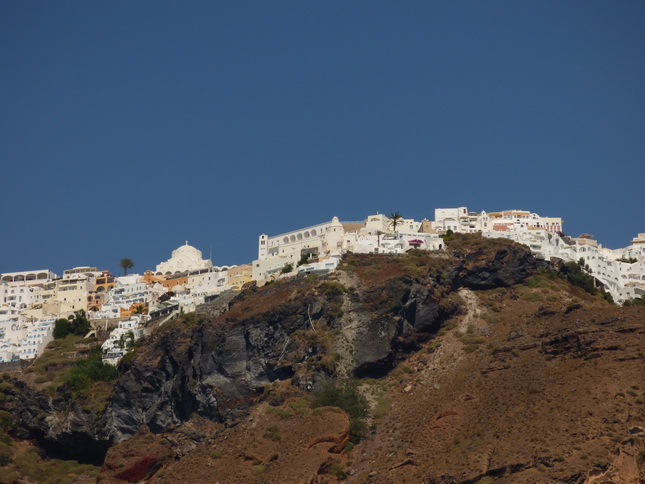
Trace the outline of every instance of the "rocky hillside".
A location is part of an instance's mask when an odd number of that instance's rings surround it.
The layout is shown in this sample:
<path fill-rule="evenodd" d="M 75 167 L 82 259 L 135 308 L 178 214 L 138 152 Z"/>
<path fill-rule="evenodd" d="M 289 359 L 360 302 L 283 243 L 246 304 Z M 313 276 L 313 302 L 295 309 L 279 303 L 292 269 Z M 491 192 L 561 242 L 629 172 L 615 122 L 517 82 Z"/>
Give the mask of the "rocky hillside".
<path fill-rule="evenodd" d="M 558 271 L 537 263 L 526 248 L 509 242 L 454 235 L 446 252 L 430 253 L 413 251 L 405 255 L 346 255 L 340 270 L 330 276 L 301 278 L 245 289 L 222 315 L 190 314 L 164 324 L 141 342 L 122 364 L 105 405 L 88 405 L 92 392 L 80 397 L 62 386 L 55 393 L 43 391 L 29 376 L 5 379 L 1 409 L 12 423 L 3 425 L 6 438 L 18 446 L 30 441 L 47 454 L 40 458 L 60 457 L 102 465 L 99 482 L 333 482 L 340 480 L 381 483 L 398 482 L 464 483 L 510 482 L 629 483 L 645 479 L 644 311 L 639 307 L 619 308 L 570 284 Z M 2 468 L 17 475 L 16 465 L 9 463 Z"/>

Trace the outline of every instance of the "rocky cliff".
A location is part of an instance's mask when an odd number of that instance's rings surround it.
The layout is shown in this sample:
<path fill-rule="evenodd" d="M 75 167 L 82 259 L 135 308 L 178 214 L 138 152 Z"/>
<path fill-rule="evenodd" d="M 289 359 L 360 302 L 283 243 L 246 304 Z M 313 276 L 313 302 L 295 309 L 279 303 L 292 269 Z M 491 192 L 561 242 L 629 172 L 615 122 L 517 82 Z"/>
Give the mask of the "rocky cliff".
<path fill-rule="evenodd" d="M 540 394 L 548 387 L 549 403 L 563 395 L 549 385 L 566 385 L 563 372 L 572 358 L 603 363 L 602 357 L 627 343 L 609 338 L 644 331 L 632 317 L 640 315 L 636 307 L 618 323 L 591 320 L 593 311 L 616 312 L 605 301 L 585 295 L 554 275 L 538 275 L 538 264 L 525 247 L 509 242 L 457 236 L 445 253 L 412 252 L 405 255 L 346 255 L 340 270 L 330 276 L 302 278 L 246 289 L 232 301 L 228 312 L 217 316 L 190 314 L 164 324 L 136 346 L 134 353 L 124 362 L 105 411 L 90 413 L 80 405 L 44 395 L 14 380 L 15 399 L 3 405 L 18 421 L 14 436 L 35 439 L 57 454 L 101 462 L 110 446 L 135 445 L 143 437 L 166 449 L 188 467 L 203 446 L 221 445 L 222 429 L 244 428 L 266 397 L 267 389 L 279 384 L 283 397 L 272 403 L 285 406 L 289 395 L 306 395 L 330 378 L 356 378 L 367 381 L 390 381 L 394 389 L 377 397 L 395 401 L 382 429 L 363 442 L 363 458 L 355 457 L 352 476 L 379 482 L 471 482 L 555 466 L 552 455 L 541 460 L 524 454 L 499 459 L 500 452 L 511 455 L 517 430 L 511 422 L 494 423 L 501 414 L 528 427 L 526 415 L 542 415 L 526 397 L 526 392 Z M 509 380 L 522 396 L 515 407 L 496 401 L 492 381 L 508 399 L 513 392 Z M 152 474 L 164 461 L 148 458 L 146 466 L 139 461 L 138 479 Z M 318 479 L 325 480 L 341 459 L 324 466 L 325 458 L 313 466 Z M 258 459 L 264 472 L 273 468 L 283 479 L 286 471 L 268 456 Z M 456 457 L 479 446 L 486 464 Z M 526 355 L 535 353 L 541 363 L 515 369 Z M 625 365 L 642 366 L 642 354 L 629 352 Z M 409 433 L 405 427 L 415 417 L 426 434 Z M 430 450 L 438 455 L 451 448 L 440 463 L 423 455 Z M 489 436 L 485 420 L 503 430 Z M 216 426 L 207 430 L 194 430 L 195 422 Z M 467 423 L 481 434 L 473 437 L 464 427 Z M 544 377 L 561 361 L 557 376 Z M 569 482 L 582 482 L 582 471 L 577 481 L 572 469 Z M 492 439 L 506 439 L 504 445 L 492 445 Z M 335 439 L 342 442 L 342 421 Z M 567 425 L 561 424 L 562 432 L 573 432 Z M 284 415 L 298 413 L 287 406 Z M 523 370 L 532 381 L 518 377 Z M 182 466 L 171 468 L 181 476 Z"/>

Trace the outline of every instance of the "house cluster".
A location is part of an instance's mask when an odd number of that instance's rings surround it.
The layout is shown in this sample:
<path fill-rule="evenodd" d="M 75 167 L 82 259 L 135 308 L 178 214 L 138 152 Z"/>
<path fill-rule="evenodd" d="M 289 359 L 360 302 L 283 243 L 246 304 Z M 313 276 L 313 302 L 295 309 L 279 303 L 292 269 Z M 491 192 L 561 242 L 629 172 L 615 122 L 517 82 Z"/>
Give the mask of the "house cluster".
<path fill-rule="evenodd" d="M 245 283 L 251 281 L 251 265 L 215 267 L 209 259 L 204 259 L 201 252 L 187 243 L 173 251 L 170 259 L 157 265 L 155 271 L 119 276 L 88 266 L 65 270 L 61 278 L 49 270 L 4 273 L 0 275 L 0 362 L 32 359 L 39 355 L 51 340 L 56 319 L 68 317 L 77 311 L 86 311 L 95 329 L 112 332 L 102 345 L 106 361 L 116 363 L 132 343 L 142 335 L 145 321 L 155 316 L 194 311 L 196 306 L 227 290 L 240 290 Z"/>
<path fill-rule="evenodd" d="M 381 214 L 371 215 L 361 222 L 342 222 L 336 217 L 328 222 L 274 236 L 260 235 L 258 242 L 258 259 L 252 262 L 252 278 L 259 283 L 282 276 L 285 266 L 299 272 L 323 272 L 334 269 L 343 253 L 347 252 L 362 253 L 403 253 L 413 248 L 425 250 L 440 250 L 444 247 L 442 236 L 450 232 L 479 233 L 485 237 L 510 239 L 528 246 L 537 257 L 547 260 L 554 258 L 567 262 L 583 260 L 589 271 L 613 298 L 618 303 L 645 295 L 645 234 L 639 234 L 628 247 L 617 249 L 604 248 L 587 233 L 577 237 L 568 237 L 563 234 L 563 220 L 558 217 L 545 217 L 525 210 L 509 210 L 497 212 L 471 212 L 465 207 L 435 209 L 433 222 L 426 219 L 419 221 L 396 217 L 391 218 Z"/>
<path fill-rule="evenodd" d="M 173 251 L 170 259 L 143 274 L 117 276 L 94 267 L 78 267 L 64 271 L 62 278 L 48 270 L 0 273 L 0 362 L 31 359 L 39 355 L 51 339 L 55 320 L 82 310 L 87 312 L 96 330 L 113 330 L 102 345 L 105 360 L 115 364 L 124 355 L 130 345 L 144 333 L 144 322 L 151 318 L 170 317 L 179 311 L 190 312 L 201 304 L 228 290 L 239 291 L 245 284 L 254 281 L 259 284 L 300 273 L 326 273 L 334 270 L 345 252 L 401 254 L 413 249 L 437 251 L 444 248 L 443 235 L 452 232 L 481 233 L 484 237 L 507 238 L 525 244 L 540 258 L 573 261 L 583 260 L 591 273 L 619 303 L 645 294 L 645 234 L 639 234 L 627 248 L 613 250 L 604 248 L 587 233 L 576 238 L 563 236 L 563 219 L 519 210 L 495 212 L 469 212 L 466 207 L 436 209 L 433 221 L 407 219 L 395 214 L 389 217 L 378 213 L 360 221 L 340 221 L 336 216 L 327 222 L 272 236 L 265 234 L 258 236 L 258 259 L 240 266 L 215 266 L 196 248 L 186 244 Z"/>

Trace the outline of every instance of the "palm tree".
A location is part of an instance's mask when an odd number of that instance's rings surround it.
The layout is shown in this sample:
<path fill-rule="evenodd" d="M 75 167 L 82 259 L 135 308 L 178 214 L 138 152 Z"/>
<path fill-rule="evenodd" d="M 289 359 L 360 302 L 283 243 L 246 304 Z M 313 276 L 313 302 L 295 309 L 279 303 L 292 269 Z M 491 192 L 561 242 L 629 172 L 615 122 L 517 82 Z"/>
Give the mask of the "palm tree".
<path fill-rule="evenodd" d="M 396 212 L 393 212 L 390 216 L 390 221 L 389 223 L 392 227 L 394 232 L 396 232 L 396 226 L 402 223 L 403 223 L 403 217 L 400 213 Z"/>
<path fill-rule="evenodd" d="M 127 275 L 127 270 L 135 266 L 132 260 L 128 258 L 122 258 L 119 262 L 119 266 L 124 269 L 124 275 Z"/>
<path fill-rule="evenodd" d="M 377 245 L 380 249 L 380 236 L 384 234 L 385 233 L 380 230 L 377 230 L 376 235 L 377 233 Z"/>

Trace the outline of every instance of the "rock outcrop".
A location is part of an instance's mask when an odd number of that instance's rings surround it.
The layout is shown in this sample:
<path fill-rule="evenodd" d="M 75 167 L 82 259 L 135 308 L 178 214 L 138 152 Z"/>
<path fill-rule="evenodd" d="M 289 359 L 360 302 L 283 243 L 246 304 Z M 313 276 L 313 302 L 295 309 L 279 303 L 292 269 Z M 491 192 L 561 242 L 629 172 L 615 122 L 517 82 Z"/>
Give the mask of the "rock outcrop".
<path fill-rule="evenodd" d="M 351 288 L 341 284 L 334 275 L 310 281 L 298 279 L 261 288 L 250 288 L 231 301 L 229 311 L 218 316 L 188 315 L 167 323 L 137 346 L 134 357 L 123 367 L 105 412 L 100 416 L 85 412 L 78 406 L 52 402 L 51 398 L 23 387 L 22 404 L 14 409 L 16 417 L 30 435 L 61 454 L 87 459 L 93 454 L 100 461 L 109 446 L 128 438 L 144 428 L 153 433 L 167 432 L 196 415 L 217 422 L 230 424 L 243 415 L 258 394 L 271 382 L 290 378 L 302 388 L 310 388 L 320 376 L 333 374 L 339 361 L 337 355 L 339 338 L 351 346 L 348 357 L 341 359 L 343 373 L 359 376 L 382 376 L 392 369 L 395 363 L 440 329 L 447 319 L 459 312 L 459 299 L 453 292 L 460 287 L 481 288 L 505 287 L 522 281 L 535 272 L 536 264 L 527 249 L 509 242 L 482 241 L 476 246 L 461 244 L 450 255 L 421 253 L 402 256 L 349 256 L 345 261 L 347 270 L 357 270 L 360 274 Z"/>

